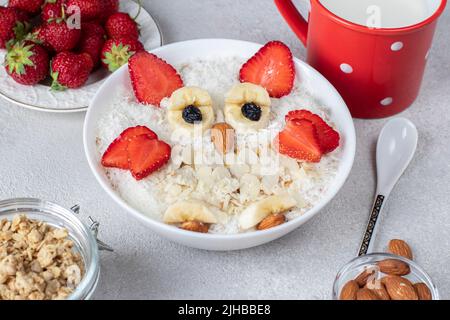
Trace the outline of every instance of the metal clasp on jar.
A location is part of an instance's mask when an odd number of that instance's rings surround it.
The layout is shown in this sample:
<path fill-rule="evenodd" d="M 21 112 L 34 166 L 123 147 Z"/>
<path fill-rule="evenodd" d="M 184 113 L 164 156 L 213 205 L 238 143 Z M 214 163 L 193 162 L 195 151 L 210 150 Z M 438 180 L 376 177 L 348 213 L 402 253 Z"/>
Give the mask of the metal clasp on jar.
<path fill-rule="evenodd" d="M 112 247 L 102 241 L 98 239 L 98 233 L 100 225 L 101 224 L 97 221 L 91 216 L 89 216 L 90 225 L 89 228 L 93 234 L 97 242 L 99 249 L 99 250 L 112 252 L 114 251 Z M 73 212 L 78 215 L 80 212 L 80 205 L 74 205 L 69 209 Z"/>

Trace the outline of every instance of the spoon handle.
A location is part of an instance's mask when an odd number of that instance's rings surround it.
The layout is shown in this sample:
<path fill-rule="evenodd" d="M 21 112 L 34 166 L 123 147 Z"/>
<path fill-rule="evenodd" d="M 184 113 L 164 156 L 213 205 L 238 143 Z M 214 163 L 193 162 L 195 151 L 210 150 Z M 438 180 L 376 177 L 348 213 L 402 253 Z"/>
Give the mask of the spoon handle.
<path fill-rule="evenodd" d="M 371 243 L 372 238 L 374 234 L 376 234 L 377 221 L 384 206 L 385 201 L 387 197 L 381 194 L 378 194 L 375 199 L 372 211 L 370 215 L 367 227 L 362 240 L 361 246 L 358 253 L 358 257 L 364 255 L 372 251 L 373 243 Z"/>

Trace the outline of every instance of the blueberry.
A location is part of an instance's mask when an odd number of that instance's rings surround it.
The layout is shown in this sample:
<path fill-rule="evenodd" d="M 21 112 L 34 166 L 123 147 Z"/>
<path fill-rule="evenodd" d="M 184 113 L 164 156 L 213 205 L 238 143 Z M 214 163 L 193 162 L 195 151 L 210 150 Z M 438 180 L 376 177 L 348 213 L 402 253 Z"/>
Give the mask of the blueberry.
<path fill-rule="evenodd" d="M 190 106 L 185 107 L 182 113 L 182 116 L 184 120 L 188 123 L 193 124 L 196 122 L 200 122 L 202 121 L 202 117 L 201 110 L 197 107 L 192 105 L 188 105 Z"/>
<path fill-rule="evenodd" d="M 243 105 L 241 109 L 242 113 L 244 116 L 245 117 L 252 121 L 259 121 L 261 117 L 262 112 L 261 107 L 253 103 L 247 103 Z"/>

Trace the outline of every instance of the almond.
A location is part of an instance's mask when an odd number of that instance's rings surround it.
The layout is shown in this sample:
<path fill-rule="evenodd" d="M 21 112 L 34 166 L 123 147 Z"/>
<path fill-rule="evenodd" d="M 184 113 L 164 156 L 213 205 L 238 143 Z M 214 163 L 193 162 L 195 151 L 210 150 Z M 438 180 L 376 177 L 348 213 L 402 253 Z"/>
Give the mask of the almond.
<path fill-rule="evenodd" d="M 407 279 L 399 276 L 394 275 L 390 275 L 382 279 L 388 293 L 392 300 L 418 300 L 418 296 L 411 282 Z"/>
<path fill-rule="evenodd" d="M 358 284 L 360 287 L 364 287 L 366 284 L 369 278 L 369 277 L 374 278 L 376 277 L 377 269 L 375 266 L 371 266 L 373 267 L 368 267 L 355 278 L 355 280 Z"/>
<path fill-rule="evenodd" d="M 195 221 L 189 221 L 182 223 L 179 228 L 189 231 L 203 233 L 208 233 L 209 229 L 209 227 L 208 225 L 201 222 Z"/>
<path fill-rule="evenodd" d="M 410 273 L 410 269 L 408 264 L 402 261 L 395 259 L 386 259 L 377 263 L 378 266 L 381 272 L 390 275 L 396 275 L 401 276 L 406 275 Z"/>
<path fill-rule="evenodd" d="M 359 289 L 356 295 L 357 296 L 357 300 L 379 300 L 378 296 L 371 290 L 370 290 L 366 288 Z"/>
<path fill-rule="evenodd" d="M 235 133 L 233 128 L 229 124 L 225 123 L 216 123 L 211 130 L 211 140 L 217 149 L 221 154 L 225 154 L 230 152 L 234 150 L 235 142 Z"/>
<path fill-rule="evenodd" d="M 396 255 L 404 257 L 408 259 L 413 260 L 413 256 L 412 251 L 410 247 L 405 241 L 398 239 L 391 239 L 388 245 L 388 252 L 389 252 Z"/>
<path fill-rule="evenodd" d="M 365 287 L 370 290 L 371 290 L 377 295 L 380 300 L 390 300 L 390 297 L 386 289 L 384 284 L 378 279 L 374 279 L 372 280 L 367 282 L 366 286 Z"/>
<path fill-rule="evenodd" d="M 342 300 L 356 300 L 356 295 L 359 289 L 359 287 L 358 283 L 354 280 L 350 280 L 343 286 L 341 290 L 339 299 Z"/>
<path fill-rule="evenodd" d="M 272 214 L 268 216 L 258 224 L 257 229 L 258 230 L 264 230 L 269 229 L 282 224 L 285 223 L 286 219 L 286 217 L 282 214 Z"/>
<path fill-rule="evenodd" d="M 432 300 L 432 295 L 430 290 L 428 286 L 424 283 L 417 283 L 413 285 L 419 299 L 420 300 Z"/>

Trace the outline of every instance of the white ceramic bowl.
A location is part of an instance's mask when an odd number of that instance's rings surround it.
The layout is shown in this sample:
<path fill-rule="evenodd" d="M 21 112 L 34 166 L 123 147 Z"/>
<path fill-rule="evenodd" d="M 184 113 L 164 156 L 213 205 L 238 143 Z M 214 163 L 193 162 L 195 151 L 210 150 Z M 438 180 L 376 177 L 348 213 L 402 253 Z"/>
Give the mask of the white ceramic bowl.
<path fill-rule="evenodd" d="M 84 143 L 85 151 L 90 167 L 98 181 L 104 189 L 122 208 L 147 225 L 151 230 L 164 237 L 187 246 L 210 250 L 234 250 L 247 248 L 263 244 L 283 236 L 297 228 L 319 213 L 322 208 L 337 194 L 349 175 L 355 157 L 355 131 L 352 118 L 343 100 L 337 91 L 326 79 L 310 66 L 295 58 L 298 79 L 322 105 L 330 109 L 330 115 L 342 137 L 342 157 L 336 177 L 329 187 L 327 192 L 317 204 L 302 216 L 272 229 L 241 234 L 227 235 L 204 234 L 185 231 L 150 218 L 126 203 L 112 187 L 100 162 L 100 157 L 96 145 L 96 129 L 99 119 L 110 107 L 112 97 L 111 93 L 122 87 L 131 90 L 128 68 L 124 66 L 113 74 L 101 87 L 91 103 L 86 116 L 84 128 Z M 164 46 L 151 51 L 175 66 L 196 58 L 205 58 L 213 56 L 240 56 L 244 58 L 250 58 L 262 45 L 242 41 L 218 39 L 202 39 L 176 43 Z"/>

